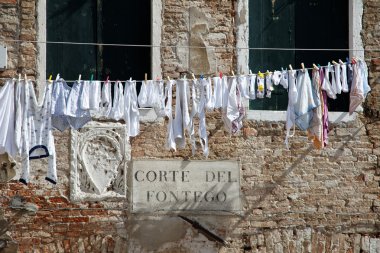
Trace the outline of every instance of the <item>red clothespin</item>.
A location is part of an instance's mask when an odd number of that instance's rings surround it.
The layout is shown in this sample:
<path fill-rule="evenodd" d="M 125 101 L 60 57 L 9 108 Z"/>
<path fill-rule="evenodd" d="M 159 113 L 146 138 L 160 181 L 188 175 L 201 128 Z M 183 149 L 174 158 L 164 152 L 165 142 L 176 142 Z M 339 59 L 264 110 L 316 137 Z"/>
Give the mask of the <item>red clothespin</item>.
<path fill-rule="evenodd" d="M 219 72 L 219 76 L 222 80 L 223 75 L 222 71 Z"/>

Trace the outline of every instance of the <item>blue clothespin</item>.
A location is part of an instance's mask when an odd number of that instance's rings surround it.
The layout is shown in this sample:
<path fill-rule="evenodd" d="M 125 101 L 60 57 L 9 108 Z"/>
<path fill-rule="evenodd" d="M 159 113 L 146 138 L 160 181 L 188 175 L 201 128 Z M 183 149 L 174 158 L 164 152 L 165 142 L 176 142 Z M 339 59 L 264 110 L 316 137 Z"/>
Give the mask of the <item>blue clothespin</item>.
<path fill-rule="evenodd" d="M 202 75 L 201 73 L 200 78 L 203 79 L 203 74 Z"/>
<path fill-rule="evenodd" d="M 349 57 L 346 57 L 346 64 L 348 65 L 350 62 Z"/>

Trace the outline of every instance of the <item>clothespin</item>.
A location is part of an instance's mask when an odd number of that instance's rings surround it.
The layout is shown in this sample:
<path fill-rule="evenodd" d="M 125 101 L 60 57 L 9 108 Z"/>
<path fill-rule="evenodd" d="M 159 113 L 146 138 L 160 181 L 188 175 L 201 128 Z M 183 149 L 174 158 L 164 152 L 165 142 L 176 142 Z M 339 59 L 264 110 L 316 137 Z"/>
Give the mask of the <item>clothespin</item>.
<path fill-rule="evenodd" d="M 356 64 L 357 61 L 356 57 L 352 57 L 352 63 L 355 64 Z"/>
<path fill-rule="evenodd" d="M 303 61 L 301 64 L 302 71 L 305 72 L 305 67 Z"/>
<path fill-rule="evenodd" d="M 249 73 L 250 75 L 254 75 L 253 74 L 251 70 L 250 68 Z"/>
<path fill-rule="evenodd" d="M 59 72 L 56 77 L 56 81 L 58 81 L 60 77 L 60 76 Z"/>
<path fill-rule="evenodd" d="M 332 62 L 334 65 L 338 65 L 338 63 L 336 61 L 332 60 Z"/>
<path fill-rule="evenodd" d="M 79 74 L 78 81 L 79 84 L 81 80 L 81 74 Z"/>
<path fill-rule="evenodd" d="M 108 84 L 109 80 L 109 76 L 107 76 L 105 84 Z"/>
<path fill-rule="evenodd" d="M 265 75 L 269 75 L 273 73 L 272 72 L 271 73 L 268 69 L 265 74 Z"/>
<path fill-rule="evenodd" d="M 167 75 L 167 80 L 170 81 L 170 77 L 168 76 Z"/>
<path fill-rule="evenodd" d="M 93 79 L 93 74 L 91 74 L 90 80 L 92 83 Z"/>
<path fill-rule="evenodd" d="M 52 73 L 49 77 L 48 81 L 51 82 L 52 82 Z"/>
<path fill-rule="evenodd" d="M 25 82 L 27 82 L 28 78 L 27 80 L 27 76 L 25 72 L 24 77 Z"/>
<path fill-rule="evenodd" d="M 159 77 L 158 75 L 156 78 L 156 81 L 160 81 L 161 79 L 160 75 Z"/>
<path fill-rule="evenodd" d="M 291 63 L 290 65 L 289 63 L 289 68 L 292 72 L 293 70 Z"/>
<path fill-rule="evenodd" d="M 201 74 L 200 77 L 202 80 L 204 78 L 203 74 Z"/>
<path fill-rule="evenodd" d="M 315 70 L 319 70 L 319 69 L 313 62 L 313 67 Z"/>
<path fill-rule="evenodd" d="M 19 72 L 18 79 L 19 83 L 21 80 L 21 74 Z"/>
<path fill-rule="evenodd" d="M 235 74 L 233 70 L 231 70 L 231 73 L 234 78 Z"/>
<path fill-rule="evenodd" d="M 339 58 L 339 63 L 342 64 L 344 64 L 342 60 L 340 59 Z"/>
<path fill-rule="evenodd" d="M 350 62 L 349 57 L 346 57 L 346 63 L 347 65 L 351 63 Z"/>
<path fill-rule="evenodd" d="M 264 78 L 264 72 L 263 74 L 260 70 L 258 73 L 259 78 Z"/>
<path fill-rule="evenodd" d="M 222 71 L 219 72 L 219 76 L 222 80 L 223 75 Z"/>
<path fill-rule="evenodd" d="M 132 77 L 130 77 L 129 81 L 132 82 Z"/>
<path fill-rule="evenodd" d="M 192 77 L 195 82 L 196 79 L 194 73 L 192 73 Z M 202 75 L 201 74 L 201 76 L 202 76 Z"/>
<path fill-rule="evenodd" d="M 147 73 L 145 73 L 144 78 L 145 82 L 147 82 Z"/>
<path fill-rule="evenodd" d="M 183 75 L 183 80 L 186 80 L 186 74 Z"/>

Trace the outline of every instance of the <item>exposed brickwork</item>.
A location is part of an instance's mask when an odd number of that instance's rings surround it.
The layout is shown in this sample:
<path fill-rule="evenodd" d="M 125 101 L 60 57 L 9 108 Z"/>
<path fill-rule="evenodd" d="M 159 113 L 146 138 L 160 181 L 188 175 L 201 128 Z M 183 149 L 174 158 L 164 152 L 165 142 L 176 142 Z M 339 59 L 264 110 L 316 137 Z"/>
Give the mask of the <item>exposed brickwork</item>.
<path fill-rule="evenodd" d="M 363 41 L 365 49 L 380 49 L 380 2 L 375 0 L 364 0 L 363 21 L 363 28 L 362 33 Z M 369 80 L 372 90 L 367 100 L 367 106 L 366 110 L 369 116 L 374 116 L 378 118 L 380 117 L 380 53 L 379 51 L 366 51 L 364 56 L 368 59 L 375 58 L 379 58 L 379 59 L 373 59 L 366 63 L 370 66 Z"/>
<path fill-rule="evenodd" d="M 10 183 L 0 183 L 0 225 L 8 224 L 6 230 L 20 252 L 126 252 L 175 252 L 285 252 L 376 252 L 380 247 L 380 170 L 379 166 L 380 144 L 380 123 L 372 117 L 362 117 L 352 122 L 332 125 L 328 147 L 322 151 L 313 149 L 304 132 L 299 131 L 290 139 L 291 147 L 288 151 L 284 145 L 284 122 L 265 122 L 245 121 L 242 133 L 236 136 L 229 136 L 224 130 L 220 114 L 217 110 L 207 115 L 207 128 L 209 136 L 210 160 L 237 159 L 241 161 L 241 189 L 243 197 L 244 211 L 242 215 L 191 215 L 198 221 L 228 241 L 229 245 L 225 247 L 209 240 L 186 223 L 181 224 L 185 231 L 181 239 L 166 242 L 159 240 L 179 222 L 175 214 L 165 216 L 132 214 L 127 201 L 112 202 L 108 201 L 71 203 L 69 199 L 70 191 L 70 132 L 55 132 L 59 184 L 55 187 L 44 180 L 47 164 L 45 160 L 32 160 L 31 183 L 25 187 L 14 180 Z M 235 45 L 233 1 L 184 1 L 164 0 L 163 5 L 163 27 L 162 44 L 167 45 L 177 45 L 177 39 L 188 34 L 188 28 L 185 21 L 189 3 L 206 12 L 207 17 L 213 18 L 215 25 L 210 30 L 210 45 Z M 200 151 L 193 157 L 189 143 L 185 149 L 175 152 L 165 150 L 166 122 L 143 123 L 140 136 L 131 139 L 132 159 L 205 159 Z M 35 0 L 23 0 L 14 5 L 0 3 L 0 38 L 11 39 L 35 39 Z M 35 75 L 36 49 L 32 43 L 9 43 L 9 70 L 0 72 L 0 76 L 13 76 L 16 71 L 26 71 L 31 77 Z M 368 1 L 364 3 L 363 34 L 365 47 L 378 47 L 378 29 L 380 20 L 378 0 Z M 162 48 L 161 54 L 164 76 L 178 77 L 178 71 L 187 71 L 177 57 L 175 48 Z M 371 86 L 374 90 L 368 100 L 367 107 L 376 114 L 379 105 L 376 84 L 379 80 L 380 62 L 375 60 L 369 62 Z M 234 51 L 225 49 L 215 53 L 222 72 L 229 72 L 234 62 Z M 35 203 L 39 209 L 35 215 L 10 207 L 13 196 L 22 196 L 26 202 Z M 147 231 L 157 224 L 157 233 L 155 238 L 146 237 L 144 233 L 137 233 L 137 226 L 147 221 L 151 222 L 147 226 Z M 378 52 L 367 52 L 366 58 L 380 56 Z M 160 227 L 159 222 L 166 219 L 170 221 L 168 226 Z M 159 241 L 157 248 L 152 247 L 154 241 Z"/>
<path fill-rule="evenodd" d="M 22 0 L 18 2 L 16 1 L 7 0 L 5 1 L 0 1 L 0 31 L 1 29 L 0 38 L 2 40 L 27 40 L 32 41 L 36 40 L 36 10 L 35 6 L 36 4 L 35 0 Z M 17 73 L 27 74 L 29 78 L 34 79 L 36 75 L 36 60 L 37 52 L 35 44 L 27 42 L 6 42 L 5 44 L 8 50 L 8 68 L 4 71 L 0 71 L 0 77 L 15 77 Z"/>

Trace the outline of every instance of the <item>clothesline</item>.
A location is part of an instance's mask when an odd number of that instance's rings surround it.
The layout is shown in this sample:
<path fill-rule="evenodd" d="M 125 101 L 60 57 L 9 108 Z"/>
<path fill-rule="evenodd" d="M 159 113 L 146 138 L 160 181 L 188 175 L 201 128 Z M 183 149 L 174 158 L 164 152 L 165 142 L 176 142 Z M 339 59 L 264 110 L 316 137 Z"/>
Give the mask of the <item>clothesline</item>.
<path fill-rule="evenodd" d="M 182 48 L 205 49 L 225 49 L 248 50 L 256 50 L 279 51 L 354 51 L 365 51 L 380 52 L 380 48 L 369 48 L 363 49 L 365 48 L 360 49 L 346 48 L 347 49 L 342 48 L 338 49 L 328 48 L 284 48 L 252 47 L 243 47 L 221 46 L 200 46 L 178 45 L 164 45 L 142 44 L 134 44 L 112 43 L 106 43 L 84 42 L 60 41 L 46 41 L 30 40 L 8 39 L 2 39 L 1 42 L 16 42 L 23 43 L 21 42 L 29 43 L 52 44 L 78 45 L 101 46 L 124 47 L 138 47 L 161 48 L 166 48 L 170 47 L 175 48 Z"/>
<path fill-rule="evenodd" d="M 124 80 L 107 80 L 109 81 L 94 80 L 102 83 L 111 82 L 116 82 L 121 81 L 119 82 L 124 82 Z M 380 57 L 371 57 L 373 58 L 368 58 L 364 60 L 366 61 L 370 61 L 374 59 L 380 59 Z M 149 81 L 147 80 L 132 80 L 138 83 L 143 83 L 141 82 Z M 166 80 L 160 78 L 160 79 L 152 79 L 150 80 L 157 81 L 164 81 Z M 0 80 L 7 80 L 10 78 L 8 77 L 0 77 Z M 302 71 L 303 69 L 301 68 L 293 68 L 293 70 L 298 71 Z M 204 78 L 213 77 L 213 75 L 204 75 L 203 74 Z M 326 65 L 322 66 L 317 66 L 320 68 L 324 68 L 329 67 L 329 65 Z M 64 80 L 67 82 L 75 82 L 79 80 L 77 80 Z M 315 68 L 311 67 L 309 68 L 305 67 L 304 69 L 309 70 L 313 70 Z M 248 76 L 251 74 L 241 74 L 237 76 Z M 191 77 L 187 79 L 191 80 L 193 78 Z M 343 62 L 343 64 L 347 64 L 347 62 Z M 229 77 L 235 77 L 233 76 L 226 76 Z M 44 80 L 47 81 L 49 81 L 49 79 Z M 34 79 L 29 81 L 33 81 L 34 83 Z M 25 79 L 21 79 L 19 80 L 23 80 Z M 330 65 L 333 66 L 333 64 Z M 265 73 L 266 72 L 262 73 L 265 74 Z M 258 73 L 253 73 L 256 74 Z M 160 75 L 159 77 L 161 77 Z"/>

